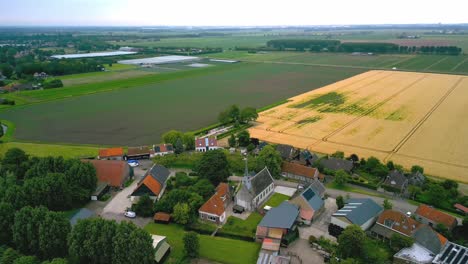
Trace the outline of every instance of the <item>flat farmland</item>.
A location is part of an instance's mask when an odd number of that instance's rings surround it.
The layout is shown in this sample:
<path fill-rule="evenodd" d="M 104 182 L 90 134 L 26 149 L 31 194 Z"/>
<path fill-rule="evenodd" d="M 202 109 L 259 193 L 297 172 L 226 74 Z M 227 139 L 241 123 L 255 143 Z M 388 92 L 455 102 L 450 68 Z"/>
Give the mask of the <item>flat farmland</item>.
<path fill-rule="evenodd" d="M 215 123 L 218 113 L 231 104 L 238 104 L 244 106 L 262 107 L 301 93 L 362 73 L 362 69 L 321 67 L 298 65 L 279 65 L 259 63 L 240 63 L 189 71 L 138 77 L 141 79 L 127 79 L 123 81 L 109 81 L 86 86 L 80 86 L 23 93 L 25 97 L 47 102 L 14 107 L 0 112 L 1 119 L 9 120 L 17 126 L 14 137 L 21 140 L 66 143 L 80 143 L 106 145 L 135 145 L 159 142 L 162 134 L 171 129 L 189 131 Z M 121 88 L 108 91 L 90 94 L 94 89 L 104 89 L 121 85 Z M 75 94 L 80 96 L 67 97 Z"/>
<path fill-rule="evenodd" d="M 468 162 L 464 158 L 468 153 L 468 142 L 464 135 L 468 134 L 468 77 L 458 75 L 381 71 L 370 71 L 345 80 L 290 98 L 289 102 L 261 113 L 256 126 L 250 129 L 251 135 L 271 142 L 289 144 L 323 153 L 332 153 L 338 150 L 349 154 L 354 153 L 364 157 L 375 156 L 385 161 L 392 160 L 408 168 L 415 164 L 423 165 L 428 173 L 437 176 L 468 182 Z"/>

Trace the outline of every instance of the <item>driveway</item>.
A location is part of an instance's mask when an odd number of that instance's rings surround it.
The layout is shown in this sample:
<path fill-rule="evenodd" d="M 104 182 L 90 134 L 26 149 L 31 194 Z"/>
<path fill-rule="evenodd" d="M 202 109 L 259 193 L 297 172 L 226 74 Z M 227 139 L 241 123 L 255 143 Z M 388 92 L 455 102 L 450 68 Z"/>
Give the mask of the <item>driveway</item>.
<path fill-rule="evenodd" d="M 287 255 L 292 256 L 291 261 L 292 264 L 299 263 L 307 263 L 320 264 L 325 263 L 323 258 L 318 252 L 311 248 L 307 240 L 303 239 L 298 239 L 286 248 L 281 248 L 281 255 Z M 294 256 L 298 257 L 303 261 L 301 262 L 297 261 L 297 260 Z"/>
<path fill-rule="evenodd" d="M 336 200 L 330 197 L 325 200 L 325 209 L 313 222 L 311 226 L 305 226 L 299 227 L 299 234 L 300 238 L 308 240 L 309 236 L 312 235 L 317 238 L 321 236 L 336 242 L 336 238 L 328 234 L 328 226 L 330 222 L 332 214 L 337 211 Z"/>

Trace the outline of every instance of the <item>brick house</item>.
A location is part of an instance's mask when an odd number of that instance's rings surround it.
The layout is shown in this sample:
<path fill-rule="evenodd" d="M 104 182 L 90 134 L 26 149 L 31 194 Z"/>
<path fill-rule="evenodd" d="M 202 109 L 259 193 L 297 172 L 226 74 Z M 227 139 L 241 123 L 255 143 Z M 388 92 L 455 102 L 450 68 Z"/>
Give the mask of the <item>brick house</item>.
<path fill-rule="evenodd" d="M 200 219 L 213 222 L 217 224 L 221 224 L 225 222 L 226 218 L 226 209 L 231 200 L 231 194 L 229 185 L 226 183 L 220 183 L 216 189 L 216 193 L 212 196 L 200 207 L 199 212 Z"/>

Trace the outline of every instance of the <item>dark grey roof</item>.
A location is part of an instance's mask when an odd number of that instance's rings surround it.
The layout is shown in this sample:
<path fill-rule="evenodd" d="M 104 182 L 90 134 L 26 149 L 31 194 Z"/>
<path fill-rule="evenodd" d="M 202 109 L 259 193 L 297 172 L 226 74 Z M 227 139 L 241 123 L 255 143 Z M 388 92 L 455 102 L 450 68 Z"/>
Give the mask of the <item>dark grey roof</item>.
<path fill-rule="evenodd" d="M 301 193 L 302 196 L 307 202 L 314 211 L 318 211 L 324 206 L 324 202 L 321 197 L 319 193 L 312 188 L 310 187 L 306 188 L 302 194 Z"/>
<path fill-rule="evenodd" d="M 420 186 L 424 184 L 426 180 L 426 178 L 423 174 L 418 171 L 417 172 L 410 175 L 409 180 L 409 184 L 413 185 Z"/>
<path fill-rule="evenodd" d="M 280 144 L 276 146 L 276 149 L 280 154 L 282 158 L 283 159 L 287 160 L 292 158 L 295 150 L 293 146 Z"/>
<path fill-rule="evenodd" d="M 142 180 L 148 175 L 150 175 L 162 185 L 164 185 L 166 181 L 170 174 L 170 171 L 165 167 L 161 165 L 155 164 L 151 169 L 147 171 L 145 176 Z"/>
<path fill-rule="evenodd" d="M 400 189 L 404 187 L 408 180 L 407 179 L 403 173 L 397 170 L 392 170 L 386 178 L 383 184 L 385 185 L 394 187 Z"/>
<path fill-rule="evenodd" d="M 266 166 L 265 168 L 261 170 L 261 171 L 251 178 L 250 179 L 251 187 L 249 191 L 253 194 L 254 197 L 261 193 L 264 190 L 274 182 L 274 180 Z"/>
<path fill-rule="evenodd" d="M 380 214 L 384 209 L 373 200 L 369 198 L 354 198 L 347 200 L 345 206 L 332 215 L 335 216 L 343 216 L 347 218 L 351 223 L 356 224 L 360 226 L 367 222 L 369 220 L 375 217 Z"/>
<path fill-rule="evenodd" d="M 324 185 L 317 179 L 316 179 L 308 186 L 311 188 L 321 197 L 323 197 L 326 190 Z"/>
<path fill-rule="evenodd" d="M 90 218 L 95 216 L 95 213 L 92 211 L 88 209 L 84 208 L 82 208 L 74 215 L 73 216 L 70 220 L 71 225 L 75 225 L 78 221 L 78 220 Z"/>
<path fill-rule="evenodd" d="M 450 242 L 448 242 L 440 253 L 441 254 L 437 255 L 433 261 L 434 264 L 464 264 L 468 263 L 468 248 L 461 245 Z"/>
<path fill-rule="evenodd" d="M 325 168 L 336 171 L 341 169 L 346 171 L 348 172 L 352 170 L 353 166 L 353 161 L 342 159 L 337 158 L 333 157 L 329 157 L 328 159 L 322 159 L 320 162 L 321 165 Z"/>
<path fill-rule="evenodd" d="M 426 225 L 423 225 L 415 231 L 413 235 L 413 237 L 415 241 L 416 242 L 435 254 L 437 254 L 441 251 L 443 246 L 436 232 L 430 227 Z"/>
<path fill-rule="evenodd" d="M 265 227 L 276 228 L 282 228 L 291 229 L 294 224 L 299 214 L 299 207 L 286 201 L 285 201 L 277 207 L 273 208 L 269 210 L 260 223 L 259 226 Z"/>

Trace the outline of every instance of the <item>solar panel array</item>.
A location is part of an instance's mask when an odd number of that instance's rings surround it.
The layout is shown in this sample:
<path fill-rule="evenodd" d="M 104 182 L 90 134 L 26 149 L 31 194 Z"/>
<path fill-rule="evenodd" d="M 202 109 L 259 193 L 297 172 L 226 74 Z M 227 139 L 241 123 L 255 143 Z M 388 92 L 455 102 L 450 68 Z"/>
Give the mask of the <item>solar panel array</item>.
<path fill-rule="evenodd" d="M 449 242 L 448 243 L 448 244 L 444 249 L 442 253 L 437 256 L 433 263 L 442 264 L 464 264 L 468 263 L 468 248 L 464 247 L 460 245 Z"/>

